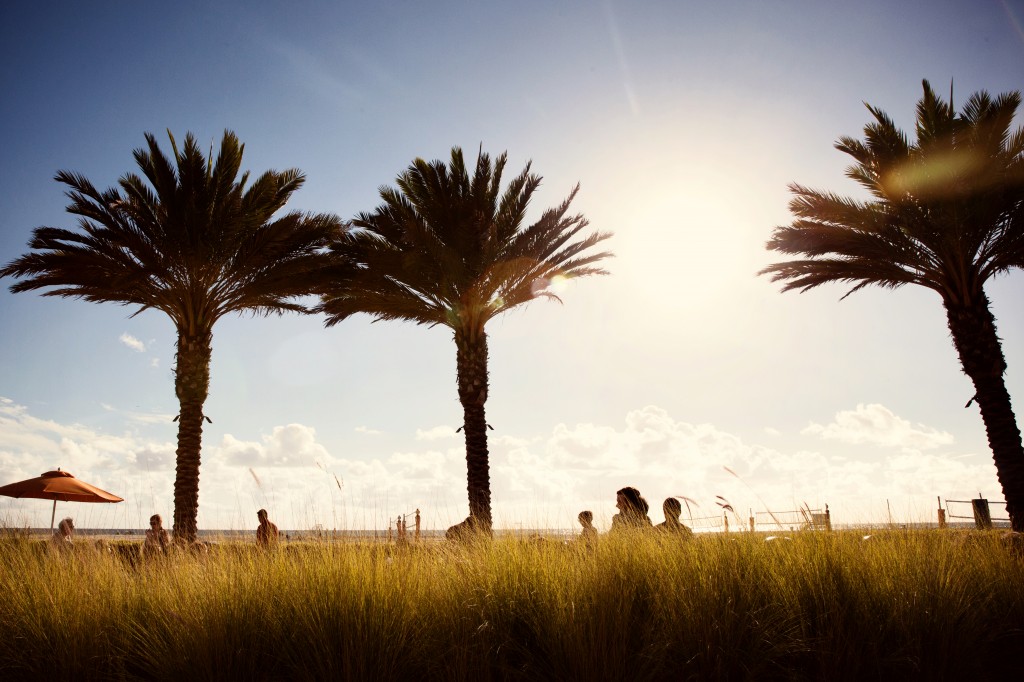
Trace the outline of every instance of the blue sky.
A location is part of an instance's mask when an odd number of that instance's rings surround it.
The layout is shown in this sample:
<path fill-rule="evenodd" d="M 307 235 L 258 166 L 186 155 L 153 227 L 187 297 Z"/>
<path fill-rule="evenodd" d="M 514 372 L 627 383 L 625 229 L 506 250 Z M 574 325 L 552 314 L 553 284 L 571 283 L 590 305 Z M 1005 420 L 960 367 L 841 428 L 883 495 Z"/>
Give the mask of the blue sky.
<path fill-rule="evenodd" d="M 774 226 L 789 222 L 787 185 L 790 181 L 855 195 L 858 187 L 842 175 L 849 161 L 831 146 L 840 135 L 860 135 L 871 102 L 909 130 L 922 77 L 961 104 L 971 92 L 1022 89 L 1024 2 L 755 2 L 703 3 L 657 2 L 219 3 L 14 3 L 0 9 L 0 121 L 5 138 L 0 163 L 0 262 L 22 254 L 34 226 L 72 226 L 55 171 L 76 170 L 104 188 L 130 170 L 145 132 L 194 133 L 206 145 L 231 128 L 246 145 L 246 169 L 299 167 L 308 177 L 288 208 L 352 215 L 376 207 L 379 191 L 416 157 L 446 158 L 450 147 L 508 153 L 513 173 L 530 160 L 544 179 L 533 215 L 582 184 L 574 206 L 599 230 L 613 232 L 611 276 L 571 283 L 561 305 L 539 301 L 490 323 L 492 488 L 498 525 L 572 526 L 579 509 L 593 509 L 599 528 L 610 521 L 616 488 L 636 484 L 656 508 L 667 495 L 685 495 L 699 503 L 695 516 L 718 514 L 716 494 L 743 511 L 829 505 L 841 521 L 880 519 L 888 503 L 901 518 L 933 518 L 936 498 L 1001 497 L 979 413 L 963 406 L 973 393 L 951 346 L 940 301 L 931 291 L 865 291 L 840 302 L 840 286 L 787 295 L 755 272 L 772 260 L 763 247 Z M 383 527 L 388 517 L 420 507 L 429 526 L 441 528 L 466 514 L 465 473 L 450 331 L 356 319 L 326 331 L 317 317 L 225 318 L 216 327 L 200 492 L 200 528 L 248 528 L 263 505 L 283 527 Z M 173 390 L 174 328 L 161 314 L 8 292 L 6 279 L 0 292 L 0 483 L 17 480 L 60 466 L 127 499 L 120 505 L 60 505 L 84 527 L 139 527 L 151 513 L 171 514 L 176 403 Z M 1024 395 L 1024 280 L 1019 271 L 988 286 L 1008 362 L 1007 387 L 1018 404 Z M 0 523 L 47 525 L 49 504 L 0 498 Z"/>

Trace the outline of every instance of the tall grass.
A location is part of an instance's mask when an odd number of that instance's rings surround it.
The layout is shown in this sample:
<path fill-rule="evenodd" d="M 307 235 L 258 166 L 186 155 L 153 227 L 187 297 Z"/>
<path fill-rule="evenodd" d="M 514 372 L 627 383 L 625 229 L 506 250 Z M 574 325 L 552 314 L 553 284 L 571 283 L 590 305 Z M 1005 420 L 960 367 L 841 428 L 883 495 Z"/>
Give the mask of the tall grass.
<path fill-rule="evenodd" d="M 269 554 L 241 544 L 218 545 L 207 555 L 183 555 L 143 565 L 118 555 L 85 550 L 68 557 L 52 557 L 40 543 L 16 539 L 0 543 L 0 678 L 203 680 L 245 679 L 632 680 L 691 679 L 769 680 L 956 679 L 1006 675 L 1018 670 L 1024 635 L 1024 559 L 996 533 L 913 531 L 884 533 L 864 540 L 856 533 L 799 533 L 770 540 L 755 534 L 699 536 L 685 542 L 649 535 L 628 539 L 603 538 L 594 549 L 548 541 L 508 538 L 461 548 L 438 543 L 402 548 L 368 544 L 294 543 Z"/>

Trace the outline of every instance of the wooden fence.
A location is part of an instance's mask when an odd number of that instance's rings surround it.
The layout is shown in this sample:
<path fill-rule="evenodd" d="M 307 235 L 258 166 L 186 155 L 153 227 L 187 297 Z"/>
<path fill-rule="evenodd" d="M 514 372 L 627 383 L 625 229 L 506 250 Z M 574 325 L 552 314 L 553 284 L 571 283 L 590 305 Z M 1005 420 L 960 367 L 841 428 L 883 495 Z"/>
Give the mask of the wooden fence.
<path fill-rule="evenodd" d="M 992 502 L 982 497 L 979 492 L 979 497 L 971 500 L 945 500 L 945 509 L 942 508 L 941 499 L 938 512 L 940 527 L 946 527 L 949 519 L 973 520 L 977 529 L 991 529 L 994 523 L 1009 524 L 1010 520 L 1007 513 L 1000 517 L 992 517 L 991 512 L 991 507 L 1001 505 L 1005 512 L 1006 503 L 999 501 Z M 966 511 L 962 505 L 969 505 L 971 514 L 953 514 L 950 508 L 950 504 L 959 505 L 954 507 L 955 511 Z"/>

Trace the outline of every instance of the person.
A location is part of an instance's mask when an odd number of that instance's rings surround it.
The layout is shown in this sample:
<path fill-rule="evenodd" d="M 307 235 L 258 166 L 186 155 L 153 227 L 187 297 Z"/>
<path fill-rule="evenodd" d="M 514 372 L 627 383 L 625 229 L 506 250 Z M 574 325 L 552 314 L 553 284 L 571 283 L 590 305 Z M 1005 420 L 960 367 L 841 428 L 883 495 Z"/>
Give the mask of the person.
<path fill-rule="evenodd" d="M 583 528 L 577 540 L 590 549 L 595 546 L 598 538 L 598 532 L 592 523 L 593 519 L 593 513 L 589 509 L 579 512 L 578 521 Z"/>
<path fill-rule="evenodd" d="M 688 537 L 692 535 L 692 530 L 688 527 L 680 522 L 679 518 L 681 514 L 681 502 L 675 497 L 666 498 L 663 504 L 663 510 L 665 518 L 664 522 L 657 525 L 656 528 L 660 531 L 671 534 Z"/>
<path fill-rule="evenodd" d="M 190 551 L 193 556 L 201 558 L 207 556 L 209 553 L 209 543 L 197 539 L 190 543 L 189 548 Z"/>
<path fill-rule="evenodd" d="M 445 539 L 451 541 L 456 542 L 471 541 L 475 536 L 475 527 L 472 522 L 472 517 L 468 517 L 462 521 L 449 527 L 445 533 Z"/>
<path fill-rule="evenodd" d="M 277 526 L 269 520 L 267 511 L 261 508 L 257 513 L 259 521 L 259 526 L 256 532 L 256 539 L 257 545 L 266 548 L 270 548 L 276 545 L 279 539 L 279 531 Z"/>
<path fill-rule="evenodd" d="M 55 551 L 62 552 L 70 552 L 73 548 L 73 544 L 72 535 L 75 528 L 71 517 L 68 517 L 59 522 L 57 529 L 50 538 L 50 545 Z"/>
<path fill-rule="evenodd" d="M 150 528 L 146 532 L 142 552 L 143 558 L 146 559 L 154 557 L 165 556 L 168 554 L 170 543 L 169 534 L 162 526 L 162 518 L 158 513 L 150 517 Z"/>
<path fill-rule="evenodd" d="M 611 533 L 617 533 L 629 530 L 646 529 L 653 528 L 652 523 L 648 515 L 649 505 L 636 488 L 632 487 L 625 487 L 617 491 L 617 499 L 616 506 L 619 512 L 612 517 Z"/>

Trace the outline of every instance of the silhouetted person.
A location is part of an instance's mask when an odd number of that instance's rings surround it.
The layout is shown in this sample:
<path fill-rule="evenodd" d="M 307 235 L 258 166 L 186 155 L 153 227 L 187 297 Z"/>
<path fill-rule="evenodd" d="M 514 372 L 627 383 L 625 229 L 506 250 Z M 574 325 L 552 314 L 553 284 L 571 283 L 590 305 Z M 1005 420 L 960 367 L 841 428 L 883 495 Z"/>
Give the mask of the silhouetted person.
<path fill-rule="evenodd" d="M 73 548 L 73 544 L 72 535 L 75 528 L 71 517 L 68 517 L 59 522 L 57 529 L 50 538 L 50 545 L 56 552 L 70 552 Z"/>
<path fill-rule="evenodd" d="M 595 547 L 597 541 L 598 533 L 592 523 L 593 517 L 593 513 L 589 510 L 579 512 L 578 521 L 582 527 L 582 531 L 577 539 L 589 548 Z"/>
<path fill-rule="evenodd" d="M 613 533 L 630 530 L 645 529 L 651 529 L 653 524 L 648 516 L 649 505 L 636 488 L 630 487 L 625 487 L 617 491 L 617 499 L 616 506 L 619 512 L 613 516 L 611 531 Z"/>
<path fill-rule="evenodd" d="M 150 517 L 150 527 L 145 533 L 145 538 L 142 549 L 142 555 L 144 559 L 167 556 L 169 550 L 170 542 L 169 534 L 162 526 L 162 518 L 158 513 Z"/>
<path fill-rule="evenodd" d="M 448 528 L 445 533 L 445 539 L 458 542 L 467 542 L 475 539 L 481 534 L 472 517 L 467 517 L 466 519 Z"/>
<path fill-rule="evenodd" d="M 265 548 L 275 547 L 279 539 L 279 531 L 277 526 L 269 520 L 266 509 L 261 509 L 256 513 L 260 522 L 256 532 L 256 541 L 258 546 Z"/>
<path fill-rule="evenodd" d="M 656 526 L 657 530 L 670 534 L 674 534 L 683 537 L 688 537 L 692 535 L 692 530 L 688 527 L 680 522 L 679 518 L 681 514 L 681 503 L 676 497 L 670 497 L 665 500 L 663 504 L 663 509 L 665 521 Z"/>

